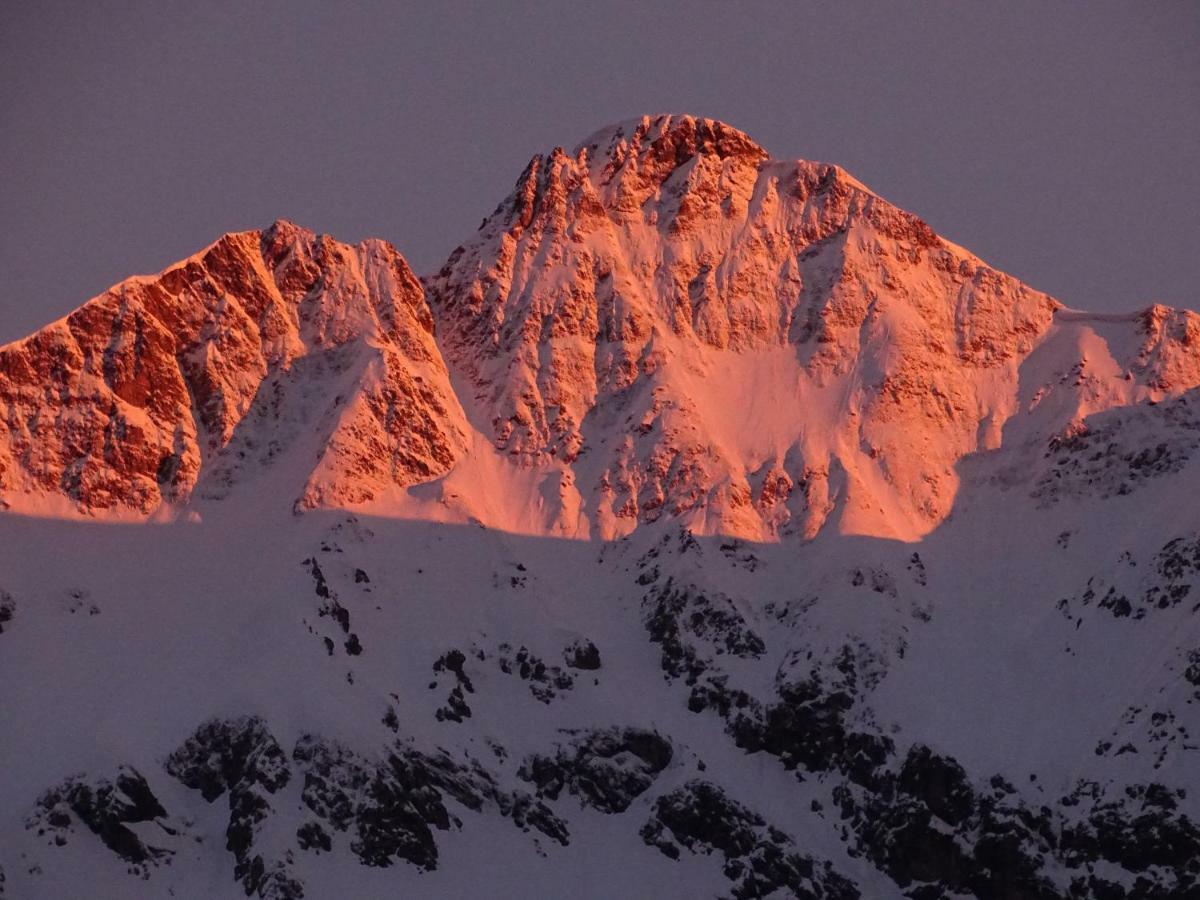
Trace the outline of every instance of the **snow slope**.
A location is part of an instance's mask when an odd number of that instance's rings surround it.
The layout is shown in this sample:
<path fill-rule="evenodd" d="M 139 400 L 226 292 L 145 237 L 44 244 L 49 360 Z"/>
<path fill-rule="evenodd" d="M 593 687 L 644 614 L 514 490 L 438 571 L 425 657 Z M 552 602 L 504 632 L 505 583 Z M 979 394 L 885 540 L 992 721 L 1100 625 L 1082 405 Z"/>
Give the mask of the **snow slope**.
<path fill-rule="evenodd" d="M 0 350 L 0 572 L 0 897 L 196 897 L 1186 897 L 1200 894 L 1200 476 L 1200 319 L 1162 306 L 1120 318 L 1069 310 L 947 242 L 834 166 L 773 160 L 747 136 L 714 120 L 658 116 L 622 123 L 536 159 L 480 230 L 422 285 L 386 243 L 347 246 L 288 224 L 231 236 L 156 276 L 130 279 L 31 337 Z"/>

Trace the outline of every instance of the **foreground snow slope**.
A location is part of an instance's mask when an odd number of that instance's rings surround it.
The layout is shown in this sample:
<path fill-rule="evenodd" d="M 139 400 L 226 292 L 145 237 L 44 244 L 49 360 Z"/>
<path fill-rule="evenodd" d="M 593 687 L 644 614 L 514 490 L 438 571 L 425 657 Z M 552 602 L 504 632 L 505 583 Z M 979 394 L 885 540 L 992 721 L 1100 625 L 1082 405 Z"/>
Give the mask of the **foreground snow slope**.
<path fill-rule="evenodd" d="M 1200 327 L 1194 314 L 1157 307 L 1126 317 L 1069 311 L 937 236 L 835 167 L 774 161 L 745 135 L 713 120 L 657 116 L 606 128 L 574 149 L 535 158 L 508 199 L 423 287 L 387 244 L 344 245 L 286 223 L 228 237 L 158 276 L 129 280 L 28 339 L 0 349 L 0 764 L 0 895 L 7 897 L 642 897 L 1191 897 L 1200 891 L 1200 472 Z"/>
<path fill-rule="evenodd" d="M 895 896 L 923 882 L 980 896 L 1066 896 L 1072 883 L 1154 881 L 1168 897 L 1194 876 L 1200 639 L 1194 591 L 1162 602 L 1200 579 L 1200 519 L 1177 498 L 1196 495 L 1195 463 L 1126 484 L 1130 492 L 1037 494 L 1053 459 L 1020 478 L 969 474 L 960 512 L 920 544 L 831 535 L 801 546 L 694 537 L 664 524 L 611 544 L 514 535 L 485 528 L 322 512 L 300 516 L 209 501 L 201 523 L 112 525 L 5 517 L 0 523 L 4 587 L 14 609 L 0 640 L 6 727 L 1 737 L 4 866 L 11 896 L 68 896 L 91 884 L 98 896 L 237 896 L 231 820 L 247 819 L 244 858 L 262 857 L 265 875 L 247 867 L 239 882 L 264 896 L 391 896 L 561 896 L 766 894 L 768 884 L 722 875 L 723 856 L 670 859 L 640 836 L 662 799 L 700 778 L 791 837 L 796 852 L 828 861 L 865 896 Z M 369 775 L 325 774 L 333 800 L 319 801 L 298 747 L 308 735 L 337 742 L 377 765 L 399 749 L 446 757 L 491 787 L 442 789 L 449 830 L 409 828 L 402 813 L 443 776 L 421 771 L 374 797 Z M 169 760 L 206 721 L 225 722 L 200 755 L 237 757 L 246 716 L 261 719 L 291 776 L 275 790 L 253 789 L 267 807 L 250 815 L 230 810 L 228 789 L 210 802 L 169 769 Z M 131 830 L 139 842 L 109 847 L 59 786 L 69 775 L 94 788 L 127 765 L 140 773 L 162 810 Z M 540 786 L 530 760 L 587 744 L 608 729 L 642 729 L 669 744 L 670 760 L 651 777 L 629 748 L 581 773 L 553 766 Z M 916 744 L 951 762 L 923 764 L 933 792 L 913 800 L 893 786 Z M 493 793 L 541 803 L 566 845 L 528 821 L 514 828 L 513 803 Z M 1031 822 L 1001 828 L 985 805 L 997 774 L 1009 785 L 1001 796 Z M 963 817 L 928 815 L 955 786 L 956 769 L 976 803 Z M 738 818 L 706 808 L 697 823 L 672 818 L 682 840 Z M 966 862 L 944 863 L 936 834 L 959 833 Z M 305 849 L 297 835 L 315 822 L 332 849 Z M 996 863 L 987 843 L 1012 832 L 1015 854 Z M 1145 802 L 1146 784 L 1167 799 L 1170 810 Z M 1107 603 L 1111 585 L 1132 607 Z M 896 819 L 882 835 L 870 825 Z"/>

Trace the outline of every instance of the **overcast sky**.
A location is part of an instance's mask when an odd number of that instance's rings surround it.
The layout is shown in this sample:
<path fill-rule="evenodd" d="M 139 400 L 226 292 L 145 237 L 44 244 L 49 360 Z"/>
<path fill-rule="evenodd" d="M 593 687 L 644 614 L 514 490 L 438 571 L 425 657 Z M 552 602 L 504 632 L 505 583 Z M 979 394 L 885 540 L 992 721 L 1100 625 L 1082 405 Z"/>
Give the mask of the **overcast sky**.
<path fill-rule="evenodd" d="M 433 271 L 510 189 L 531 154 L 574 143 L 603 124 L 644 113 L 683 112 L 719 118 L 746 131 L 775 156 L 838 162 L 888 199 L 922 216 L 941 234 L 1074 307 L 1127 310 L 1156 301 L 1200 308 L 1200 2 L 838 2 L 557 3 L 145 2 L 0 3 L 0 341 L 20 337 L 129 275 L 156 271 L 229 231 L 261 227 L 282 216 L 347 241 L 375 235 L 393 241 L 419 272 Z"/>

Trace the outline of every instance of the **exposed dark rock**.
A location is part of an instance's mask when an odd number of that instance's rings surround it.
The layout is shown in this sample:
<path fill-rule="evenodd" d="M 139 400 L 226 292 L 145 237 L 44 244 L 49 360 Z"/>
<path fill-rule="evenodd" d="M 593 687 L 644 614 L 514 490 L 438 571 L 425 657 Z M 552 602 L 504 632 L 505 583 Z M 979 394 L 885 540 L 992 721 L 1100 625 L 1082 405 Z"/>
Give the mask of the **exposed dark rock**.
<path fill-rule="evenodd" d="M 455 685 L 449 694 L 446 704 L 435 711 L 435 716 L 438 721 L 449 721 L 461 723 L 472 715 L 472 710 L 465 700 L 462 685 Z"/>
<path fill-rule="evenodd" d="M 314 583 L 314 591 L 321 602 L 318 608 L 318 616 L 323 617 L 331 617 L 345 635 L 350 635 L 350 613 L 341 603 L 336 593 L 330 588 L 323 571 L 314 556 L 303 561 L 308 567 Z"/>
<path fill-rule="evenodd" d="M 916 745 L 910 751 L 899 773 L 898 788 L 923 803 L 932 813 L 951 825 L 957 825 L 974 812 L 976 804 L 973 790 L 968 782 L 965 770 L 953 759 L 935 754 L 926 746 Z"/>
<path fill-rule="evenodd" d="M 337 832 L 352 832 L 351 849 L 365 865 L 388 866 L 400 859 L 424 870 L 436 869 L 439 857 L 434 831 L 445 831 L 458 824 L 445 806 L 446 795 L 476 813 L 491 808 L 510 818 L 523 830 L 534 828 L 564 845 L 568 839 L 567 827 L 545 805 L 520 792 L 508 793 L 499 789 L 493 777 L 477 763 L 462 765 L 443 753 L 430 756 L 399 744 L 381 761 L 371 761 L 334 742 L 308 736 L 299 741 L 292 755 L 305 777 L 302 799 L 308 808 Z"/>
<path fill-rule="evenodd" d="M 1188 395 L 1182 395 L 1166 402 L 1109 410 L 1089 418 L 1086 427 L 1053 438 L 1048 442 L 1045 458 L 1050 461 L 1048 469 L 1039 477 L 1031 495 L 1044 507 L 1068 497 L 1083 496 L 1106 498 L 1128 495 L 1152 480 L 1181 470 L 1200 447 L 1200 418 L 1188 402 Z"/>
<path fill-rule="evenodd" d="M 1187 652 L 1187 659 L 1188 665 L 1183 674 L 1186 681 L 1196 687 L 1200 688 L 1200 647 Z"/>
<path fill-rule="evenodd" d="M 14 598 L 6 591 L 0 590 L 0 635 L 4 632 L 6 627 L 14 618 L 16 611 L 16 603 Z"/>
<path fill-rule="evenodd" d="M 601 669 L 601 659 L 599 649 L 590 641 L 578 638 L 564 649 L 564 658 L 567 666 L 577 669 L 591 671 Z"/>
<path fill-rule="evenodd" d="M 64 845 L 74 819 L 78 819 L 113 852 L 144 874 L 147 866 L 157 865 L 169 859 L 173 851 L 167 848 L 146 844 L 128 825 L 165 818 L 167 813 L 141 774 L 131 767 L 121 766 L 113 780 L 103 779 L 88 782 L 81 776 L 70 778 L 46 792 L 39 798 L 35 812 L 26 825 L 41 835 L 52 835 L 56 845 Z"/>
<path fill-rule="evenodd" d="M 502 643 L 498 648 L 498 665 L 505 674 L 516 675 L 528 683 L 531 694 L 542 703 L 549 704 L 559 693 L 571 690 L 574 686 L 574 678 L 559 666 L 549 664 L 523 646 L 514 651 L 510 644 Z"/>
<path fill-rule="evenodd" d="M 291 774 L 286 755 L 263 721 L 255 716 L 228 720 L 211 720 L 202 725 L 166 762 L 167 771 L 187 786 L 200 791 L 205 800 L 212 802 L 227 792 L 230 815 L 225 844 L 235 858 L 234 875 L 249 895 L 256 892 L 260 897 L 295 898 L 303 896 L 303 885 L 289 875 L 284 862 L 267 863 L 261 855 L 252 853 L 259 825 L 273 812 L 268 797 L 288 784 Z"/>
<path fill-rule="evenodd" d="M 771 753 L 788 767 L 816 773 L 836 773 L 846 779 L 833 790 L 852 855 L 864 855 L 914 897 L 940 898 L 954 893 L 998 900 L 1098 896 L 1159 898 L 1188 896 L 1200 874 L 1200 853 L 1194 824 L 1160 808 L 1136 814 L 1125 806 L 1101 807 L 1082 824 L 1046 807 L 1031 809 L 1007 780 L 995 775 L 988 790 L 978 791 L 959 762 L 922 745 L 913 746 L 902 762 L 896 760 L 893 739 L 863 726 L 855 713 L 863 692 L 881 677 L 871 653 L 846 645 L 828 664 L 793 653 L 780 669 L 774 700 L 765 703 L 728 683 L 728 675 L 686 649 L 679 657 L 693 667 L 680 669 L 694 680 L 687 704 L 694 712 L 710 709 L 722 716 L 735 743 L 749 751 Z M 1108 885 L 1092 871 L 1080 871 L 1101 861 L 1131 872 L 1134 888 Z M 1151 726 L 1175 735 L 1170 714 L 1150 715 Z M 1140 842 L 1129 835 L 1137 828 L 1151 837 Z"/>
<path fill-rule="evenodd" d="M 304 559 L 304 564 L 308 565 L 311 577 L 313 578 L 315 592 L 318 597 L 324 599 L 330 599 L 332 595 L 322 569 L 315 557 Z"/>
<path fill-rule="evenodd" d="M 919 552 L 914 552 L 911 556 L 907 565 L 907 569 L 915 582 L 920 586 L 927 586 L 927 570 Z"/>
<path fill-rule="evenodd" d="M 471 716 L 472 712 L 465 699 L 464 691 L 474 693 L 474 685 L 465 672 L 466 657 L 459 649 L 450 649 L 434 662 L 433 669 L 436 673 L 450 672 L 456 677 L 456 683 L 452 688 L 445 704 L 434 713 L 438 721 L 450 721 L 460 723 Z"/>
<path fill-rule="evenodd" d="M 813 772 L 840 771 L 856 783 L 870 785 L 875 783 L 877 772 L 895 751 L 891 738 L 853 727 L 850 716 L 860 694 L 860 679 L 855 655 L 847 644 L 827 669 L 811 664 L 806 670 L 795 653 L 782 667 L 774 702 L 763 704 L 754 701 L 735 703 L 730 711 L 725 711 L 728 729 L 738 745 L 752 752 L 762 751 L 777 756 L 790 770 L 800 766 Z"/>
<path fill-rule="evenodd" d="M 350 630 L 350 616 L 349 611 L 342 606 L 338 600 L 334 599 L 322 605 L 319 612 L 320 616 L 328 616 L 334 619 L 344 634 L 349 634 Z"/>
<path fill-rule="evenodd" d="M 512 818 L 515 825 L 525 831 L 535 829 L 563 846 L 568 845 L 570 836 L 566 823 L 554 814 L 547 806 L 530 795 L 522 792 L 514 792 L 510 794 L 498 793 L 497 799 L 501 813 Z"/>
<path fill-rule="evenodd" d="M 420 779 L 403 758 L 392 757 L 382 764 L 370 763 L 338 744 L 313 738 L 302 738 L 292 755 L 304 774 L 303 801 L 310 810 L 339 832 L 354 828 L 355 835 L 350 848 L 365 865 L 387 866 L 399 858 L 425 870 L 437 868 L 438 852 L 431 828 L 450 828 L 450 817 L 437 790 L 425 780 Z"/>
<path fill-rule="evenodd" d="M 706 669 L 708 657 L 728 654 L 742 658 L 758 658 L 766 651 L 761 638 L 750 629 L 744 618 L 730 599 L 722 594 L 707 595 L 694 586 L 680 587 L 669 577 L 666 584 L 648 594 L 643 601 L 646 617 L 645 623 L 651 641 L 660 645 L 662 670 L 671 678 L 683 678 L 691 686 Z"/>
<path fill-rule="evenodd" d="M 318 822 L 311 821 L 302 825 L 297 831 L 297 841 L 301 849 L 329 852 L 332 848 L 332 842 L 330 836 Z"/>
<path fill-rule="evenodd" d="M 1155 566 L 1160 582 L 1148 588 L 1142 602 L 1147 606 L 1162 610 L 1176 606 L 1188 599 L 1200 575 L 1200 535 L 1194 535 L 1189 539 L 1177 538 L 1164 545 L 1155 558 Z M 1192 612 L 1200 611 L 1200 603 L 1192 598 Z"/>
<path fill-rule="evenodd" d="M 434 662 L 432 669 L 436 672 L 448 671 L 454 674 L 459 684 L 469 692 L 474 692 L 474 688 L 464 669 L 466 657 L 459 649 L 451 649 L 445 653 Z"/>
<path fill-rule="evenodd" d="M 718 547 L 722 554 L 736 566 L 751 572 L 756 571 L 760 564 L 760 560 L 756 554 L 746 548 L 746 543 L 738 538 L 724 542 Z"/>
<path fill-rule="evenodd" d="M 166 770 L 189 787 L 200 791 L 205 800 L 211 802 L 227 791 L 256 784 L 271 794 L 288 784 L 290 773 L 286 755 L 262 720 L 256 716 L 225 720 L 213 719 L 205 723 L 177 750 L 167 759 Z"/>
<path fill-rule="evenodd" d="M 554 756 L 534 755 L 526 759 L 519 772 L 519 777 L 536 785 L 538 796 L 556 799 L 565 788 L 585 805 L 610 813 L 624 812 L 635 798 L 646 791 L 660 772 L 670 763 L 674 752 L 671 743 L 656 732 L 632 728 L 614 728 L 578 733 L 568 733 L 572 739 L 559 747 Z"/>
<path fill-rule="evenodd" d="M 1107 575 L 1098 574 L 1089 578 L 1084 590 L 1072 598 L 1063 598 L 1056 606 L 1067 619 L 1076 619 L 1084 609 L 1094 606 L 1117 618 L 1143 619 L 1147 616 L 1185 604 L 1191 613 L 1200 612 L 1200 592 L 1193 594 L 1194 587 L 1200 583 L 1200 535 L 1173 539 L 1165 544 L 1154 557 L 1152 570 L 1140 574 L 1130 554 L 1124 554 L 1123 561 L 1128 558 L 1128 565 L 1113 567 Z"/>
<path fill-rule="evenodd" d="M 66 591 L 66 596 L 63 603 L 63 609 L 73 615 L 84 611 L 90 616 L 99 615 L 101 611 L 100 606 L 90 599 L 90 591 L 80 588 L 73 588 Z"/>
<path fill-rule="evenodd" d="M 1063 824 L 1060 853 L 1068 865 L 1075 867 L 1105 860 L 1143 877 L 1147 881 L 1146 892 L 1151 888 L 1167 891 L 1161 894 L 1145 893 L 1140 896 L 1200 896 L 1200 828 L 1186 815 L 1178 811 L 1178 795 L 1159 784 L 1131 785 L 1120 795 L 1111 799 L 1093 782 L 1082 782 L 1071 795 L 1063 799 L 1064 806 L 1081 806 L 1086 815 Z"/>
<path fill-rule="evenodd" d="M 978 799 L 978 813 L 962 819 L 964 809 L 976 806 L 968 786 L 958 780 L 958 764 L 919 746 L 910 752 L 897 782 L 883 781 L 875 792 L 846 786 L 833 791 L 844 821 L 855 831 L 854 852 L 863 853 L 904 888 L 917 888 L 910 896 L 962 893 L 983 898 L 1054 898 L 1062 895 L 1042 870 L 1043 861 L 1053 852 L 1049 815 L 1029 812 L 1016 797 L 1001 787 Z M 946 815 L 960 820 L 954 828 L 926 803 L 927 798 Z M 914 793 L 898 786 L 901 779 Z"/>
<path fill-rule="evenodd" d="M 1135 754 L 1143 751 L 1153 756 L 1153 769 L 1159 769 L 1173 750 L 1181 751 L 1185 756 L 1195 748 L 1187 725 L 1181 723 L 1173 710 L 1168 708 L 1129 706 L 1121 718 L 1121 724 L 1110 732 L 1111 740 L 1101 741 L 1094 751 L 1097 756 Z M 1138 732 L 1138 741 L 1125 740 L 1118 744 L 1118 740 L 1135 727 Z"/>
<path fill-rule="evenodd" d="M 672 859 L 679 859 L 682 848 L 694 853 L 720 852 L 724 858 L 724 874 L 732 883 L 732 896 L 741 900 L 779 894 L 809 900 L 852 900 L 861 896 L 855 885 L 833 869 L 832 865 L 799 852 L 790 837 L 765 822 L 762 817 L 726 795 L 719 787 L 706 781 L 694 780 L 656 800 L 651 818 L 641 830 L 643 839 Z"/>
<path fill-rule="evenodd" d="M 884 776 L 872 791 L 845 784 L 833 790 L 844 821 L 853 829 L 853 851 L 864 854 L 914 897 L 961 893 L 984 899 L 1089 897 L 1148 898 L 1187 897 L 1200 890 L 1200 830 L 1177 810 L 1176 798 L 1160 785 L 1130 786 L 1118 800 L 1109 800 L 1095 783 L 1084 783 L 1060 802 L 1060 809 L 1028 806 L 1006 780 L 995 775 L 988 791 L 974 791 L 957 762 L 919 745 L 911 749 L 897 777 Z M 1128 890 L 1095 875 L 1095 867 L 1102 862 L 1126 871 L 1135 886 Z"/>

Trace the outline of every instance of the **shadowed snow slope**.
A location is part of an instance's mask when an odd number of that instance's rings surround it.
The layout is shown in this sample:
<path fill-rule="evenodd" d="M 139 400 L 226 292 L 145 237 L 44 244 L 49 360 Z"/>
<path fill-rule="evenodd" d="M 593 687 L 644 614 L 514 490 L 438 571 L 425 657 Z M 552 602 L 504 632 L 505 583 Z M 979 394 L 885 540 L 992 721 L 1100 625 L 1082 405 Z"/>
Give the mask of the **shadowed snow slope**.
<path fill-rule="evenodd" d="M 662 115 L 622 123 L 532 160 L 510 194 L 437 273 L 419 282 L 393 247 L 376 240 L 350 247 L 287 223 L 229 236 L 157 276 L 130 278 L 0 355 L 0 897 L 445 897 L 1160 898 L 1200 896 L 1200 316 L 1159 306 L 1121 317 L 1067 309 L 946 241 L 833 165 L 775 160 L 743 133 L 714 120 Z"/>

